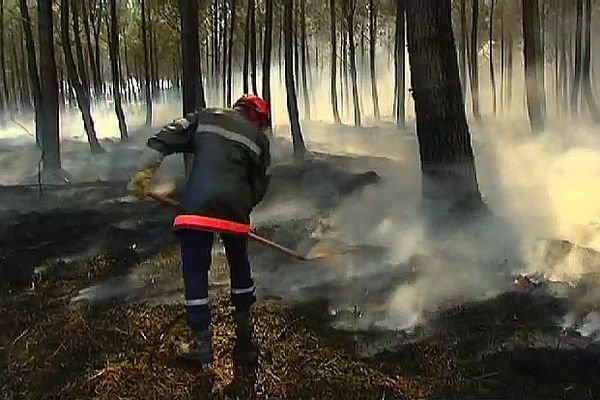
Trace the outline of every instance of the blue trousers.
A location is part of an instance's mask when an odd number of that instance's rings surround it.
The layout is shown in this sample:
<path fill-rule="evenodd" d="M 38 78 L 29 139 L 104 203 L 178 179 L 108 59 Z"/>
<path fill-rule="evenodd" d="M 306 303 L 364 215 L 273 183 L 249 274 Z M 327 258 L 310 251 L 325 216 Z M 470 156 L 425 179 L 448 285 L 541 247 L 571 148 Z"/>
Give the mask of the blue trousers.
<path fill-rule="evenodd" d="M 211 320 L 208 293 L 208 275 L 212 260 L 211 255 L 214 239 L 214 233 L 196 230 L 179 230 L 185 288 L 185 300 L 187 321 L 191 328 L 198 330 L 205 330 L 210 326 Z M 255 287 L 248 258 L 248 236 L 222 234 L 221 237 L 223 241 L 230 270 L 231 294 L 233 303 L 237 312 L 247 312 L 256 299 L 254 293 Z"/>

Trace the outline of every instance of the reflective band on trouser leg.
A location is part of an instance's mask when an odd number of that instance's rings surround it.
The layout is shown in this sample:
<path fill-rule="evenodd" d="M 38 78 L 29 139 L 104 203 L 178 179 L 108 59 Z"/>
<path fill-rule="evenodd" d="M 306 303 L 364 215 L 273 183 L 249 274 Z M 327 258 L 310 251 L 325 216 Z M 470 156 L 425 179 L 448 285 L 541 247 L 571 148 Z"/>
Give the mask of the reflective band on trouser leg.
<path fill-rule="evenodd" d="M 235 222 L 222 219 L 215 218 L 196 215 L 180 215 L 175 218 L 173 226 L 175 230 L 181 230 L 185 229 L 192 230 L 200 230 L 229 234 L 244 235 L 248 235 L 251 229 L 250 225 Z"/>
<path fill-rule="evenodd" d="M 209 301 L 207 297 L 203 299 L 190 299 L 185 301 L 186 311 L 186 318 L 189 325 L 192 328 L 199 331 L 205 330 L 209 328 L 211 323 L 211 318 L 209 306 L 208 307 Z"/>
<path fill-rule="evenodd" d="M 255 292 L 255 285 L 250 286 L 252 287 L 244 288 L 233 288 L 231 289 L 231 293 L 234 295 L 239 295 L 253 293 Z"/>
<path fill-rule="evenodd" d="M 187 300 L 185 301 L 185 305 L 189 307 L 199 306 L 203 306 L 208 305 L 209 301 L 209 299 L 208 298 L 205 298 L 201 299 L 195 299 Z"/>
<path fill-rule="evenodd" d="M 239 288 L 231 287 L 231 294 L 232 302 L 237 312 L 245 312 L 249 310 L 251 306 L 255 303 L 256 299 L 255 294 L 255 286 L 253 282 L 251 286 L 246 288 Z"/>
<path fill-rule="evenodd" d="M 208 296 L 208 272 L 211 262 L 211 254 L 214 236 L 212 233 L 198 230 L 181 230 L 180 236 L 183 266 L 183 271 L 185 286 L 185 300 L 187 321 L 191 328 L 199 331 L 208 329 L 210 325 L 210 314 Z"/>
<path fill-rule="evenodd" d="M 245 236 L 221 235 L 225 247 L 227 260 L 230 267 L 230 275 L 232 300 L 237 312 L 247 312 L 256 299 L 254 295 L 255 285 L 251 275 L 251 270 L 248 258 L 248 238 Z"/>

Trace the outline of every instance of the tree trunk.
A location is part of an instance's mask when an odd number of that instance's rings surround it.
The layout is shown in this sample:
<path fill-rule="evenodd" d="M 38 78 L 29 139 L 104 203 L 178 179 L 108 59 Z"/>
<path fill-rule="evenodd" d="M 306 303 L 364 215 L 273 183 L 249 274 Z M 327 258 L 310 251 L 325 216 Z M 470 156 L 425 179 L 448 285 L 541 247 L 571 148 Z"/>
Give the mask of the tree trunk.
<path fill-rule="evenodd" d="M 308 90 L 307 79 L 307 64 L 306 33 L 306 19 L 305 4 L 305 0 L 300 0 L 301 4 L 301 56 L 302 60 L 301 64 L 302 72 L 302 89 L 304 102 L 304 106 L 305 118 L 310 121 L 311 118 L 311 113 L 310 98 Z"/>
<path fill-rule="evenodd" d="M 61 169 L 60 147 L 59 134 L 59 109 L 58 88 L 57 71 L 55 59 L 54 44 L 53 14 L 52 11 L 52 0 L 37 0 L 38 9 L 39 39 L 40 53 L 40 76 L 42 99 L 41 109 L 44 114 L 43 118 L 42 161 L 44 170 L 51 173 L 59 173 Z"/>
<path fill-rule="evenodd" d="M 199 96 L 200 92 L 199 87 L 201 78 L 198 73 L 200 69 L 200 57 L 198 27 L 198 2 L 195 0 L 179 0 L 181 31 L 182 54 L 183 66 L 183 114 L 186 115 L 195 111 L 201 106 Z M 184 155 L 185 171 L 187 177 L 191 171 L 192 159 L 191 155 Z"/>
<path fill-rule="evenodd" d="M 279 81 L 281 85 L 283 81 L 283 52 L 284 42 L 283 38 L 284 20 L 284 12 L 282 11 L 279 13 L 281 14 L 280 19 L 280 26 L 278 30 L 279 37 L 278 38 L 278 47 L 279 45 L 278 54 L 278 63 Z"/>
<path fill-rule="evenodd" d="M 493 50 L 494 45 L 493 40 L 493 26 L 494 16 L 495 0 L 491 0 L 490 14 L 489 29 L 489 59 L 490 77 L 492 93 L 493 112 L 494 116 L 497 114 L 497 96 L 494 65 Z"/>
<path fill-rule="evenodd" d="M 96 92 L 100 84 L 95 67 L 97 55 L 94 53 L 91 35 L 89 19 L 89 14 L 87 8 L 87 1 L 82 1 L 82 15 L 83 23 L 88 55 L 88 60 L 90 68 L 91 74 L 91 80 Z"/>
<path fill-rule="evenodd" d="M 504 109 L 505 93 L 505 76 L 506 56 L 505 25 L 505 5 L 501 9 L 501 53 L 500 58 L 501 62 L 500 83 L 500 103 L 501 113 Z"/>
<path fill-rule="evenodd" d="M 153 113 L 153 106 L 151 88 L 151 80 L 150 67 L 148 43 L 147 21 L 146 10 L 146 0 L 141 0 L 141 30 L 143 50 L 144 81 L 144 89 L 146 108 L 146 112 L 145 125 L 149 127 L 152 125 Z"/>
<path fill-rule="evenodd" d="M 121 95 L 120 91 L 121 75 L 119 67 L 119 59 L 120 59 L 117 15 L 116 0 L 110 0 L 110 29 L 109 52 L 111 65 L 112 83 L 114 106 L 115 112 L 118 120 L 121 140 L 126 140 L 128 136 L 127 126 L 125 120 L 125 116 L 123 112 Z"/>
<path fill-rule="evenodd" d="M 377 87 L 376 68 L 375 64 L 376 44 L 376 36 L 377 32 L 376 28 L 377 20 L 377 11 L 375 7 L 374 0 L 370 0 L 369 14 L 370 18 L 369 31 L 370 29 L 370 64 L 371 80 L 372 94 L 374 114 L 375 119 L 379 120 L 380 118 L 379 99 Z"/>
<path fill-rule="evenodd" d="M 94 26 L 95 51 L 96 57 L 94 68 L 96 69 L 96 74 L 98 79 L 96 91 L 96 95 L 103 94 L 104 92 L 104 80 L 102 72 L 102 59 L 100 51 L 100 40 L 102 22 L 101 20 L 102 16 L 101 12 L 102 6 L 100 9 L 96 7 L 96 1 L 94 1 L 92 11 L 90 12 L 90 16 L 95 19 L 96 24 Z"/>
<path fill-rule="evenodd" d="M 405 94 L 406 90 L 405 73 L 405 49 L 406 45 L 405 22 L 405 0 L 395 0 L 396 4 L 395 49 L 395 93 L 394 98 L 396 123 L 398 127 L 404 127 L 406 122 L 406 117 Z"/>
<path fill-rule="evenodd" d="M 80 28 L 79 17 L 80 19 L 79 11 L 79 7 L 82 7 L 82 1 L 80 0 L 74 2 L 72 6 L 73 27 L 75 35 L 74 36 L 76 53 L 77 57 L 77 62 L 80 80 L 85 92 L 89 94 L 89 80 L 87 74 L 87 67 L 85 62 L 85 58 L 83 54 L 83 48 L 81 38 L 82 33 Z"/>
<path fill-rule="evenodd" d="M 231 104 L 227 100 L 227 68 L 228 52 L 231 52 L 232 50 L 228 48 L 228 11 L 227 0 L 223 0 L 222 9 L 223 18 L 222 33 L 222 43 L 223 49 L 221 82 L 222 80 L 222 96 L 223 106 L 227 107 Z"/>
<path fill-rule="evenodd" d="M 212 28 L 212 49 L 213 47 L 212 56 L 212 79 L 214 92 L 218 93 L 219 80 L 217 79 L 219 67 L 219 26 L 218 21 L 219 21 L 217 0 L 214 0 L 212 10 L 213 23 Z"/>
<path fill-rule="evenodd" d="M 157 73 L 155 69 L 154 56 L 155 51 L 154 30 L 154 22 L 152 14 L 152 2 L 150 2 L 147 9 L 148 19 L 147 23 L 148 33 L 148 42 L 149 50 L 148 48 L 149 63 L 151 82 L 152 95 L 153 99 L 156 95 L 157 89 Z"/>
<path fill-rule="evenodd" d="M 512 106 L 513 82 L 513 73 L 514 69 L 513 67 L 514 51 L 513 46 L 514 48 L 514 39 L 511 31 L 509 35 L 507 46 L 508 50 L 507 51 L 507 69 L 506 74 L 507 72 L 506 93 L 507 91 L 506 100 L 506 106 L 509 111 L 509 113 Z"/>
<path fill-rule="evenodd" d="M 297 158 L 303 157 L 306 152 L 306 149 L 300 126 L 297 100 L 295 82 L 294 84 L 293 41 L 292 37 L 294 24 L 293 18 L 294 4 L 294 0 L 284 0 L 285 22 L 284 26 L 285 44 L 285 75 L 287 99 L 287 105 L 290 122 L 294 153 Z"/>
<path fill-rule="evenodd" d="M 78 106 L 81 112 L 84 125 L 91 151 L 94 153 L 99 153 L 103 151 L 98 141 L 93 120 L 91 115 L 89 97 L 80 80 L 79 76 L 73 55 L 70 42 L 69 25 L 69 12 L 70 2 L 76 3 L 78 0 L 61 0 L 61 15 L 60 19 L 61 23 L 61 38 L 68 78 L 70 85 L 74 89 Z M 76 18 L 76 10 L 73 9 L 73 18 Z M 77 30 L 74 35 L 78 35 Z"/>
<path fill-rule="evenodd" d="M 2 69 L 3 97 L 0 96 L 1 103 L 3 107 L 10 108 L 10 98 L 7 75 L 7 69 L 5 51 L 5 44 L 4 21 L 4 0 L 0 0 L 0 62 L 0 66 Z"/>
<path fill-rule="evenodd" d="M 591 0 L 585 0 L 585 17 L 584 34 L 585 44 L 583 53 L 582 68 L 582 78 L 583 94 L 589 109 L 591 116 L 595 123 L 600 123 L 600 111 L 593 95 L 591 80 L 591 35 L 592 13 L 592 4 Z"/>
<path fill-rule="evenodd" d="M 31 111 L 32 109 L 34 93 L 29 80 L 27 64 L 27 52 L 25 46 L 25 41 L 24 36 L 25 35 L 21 34 L 19 40 L 19 73 L 21 80 L 23 86 L 26 94 L 26 106 L 28 111 Z M 18 26 L 18 20 L 15 20 L 16 27 L 14 27 L 15 31 L 19 29 Z M 21 32 L 23 31 L 19 30 Z"/>
<path fill-rule="evenodd" d="M 298 38 L 300 29 L 299 22 L 300 18 L 295 18 L 294 35 L 294 60 L 295 80 L 296 90 L 299 91 L 299 82 L 301 81 L 300 64 L 300 59 L 301 61 L 299 49 L 300 48 L 299 44 L 299 40 Z M 294 10 L 295 15 L 297 16 L 296 10 Z"/>
<path fill-rule="evenodd" d="M 571 111 L 574 117 L 579 113 L 579 101 L 581 89 L 582 73 L 582 50 L 583 20 L 583 0 L 577 0 L 576 7 L 576 22 L 575 41 L 574 68 L 575 68 L 573 80 L 573 87 L 571 93 Z"/>
<path fill-rule="evenodd" d="M 467 9 L 466 0 L 460 0 L 460 34 L 459 47 L 460 69 L 460 75 L 462 92 L 465 99 L 467 95 Z"/>
<path fill-rule="evenodd" d="M 19 5 L 22 27 L 25 38 L 27 53 L 27 61 L 29 78 L 33 91 L 33 96 L 35 112 L 36 140 L 39 146 L 41 146 L 41 141 L 43 137 L 42 132 L 43 122 L 42 97 L 40 80 L 38 72 L 37 59 L 31 25 L 31 20 L 27 4 L 27 0 L 19 0 Z"/>
<path fill-rule="evenodd" d="M 471 36 L 469 64 L 470 68 L 470 79 L 473 115 L 477 119 L 481 119 L 479 100 L 479 82 L 478 51 L 479 47 L 478 38 L 479 4 L 479 0 L 473 0 L 473 8 L 472 19 Z"/>
<path fill-rule="evenodd" d="M 229 50 L 227 64 L 228 64 L 227 69 L 227 104 L 232 105 L 233 82 L 232 63 L 232 56 L 234 48 L 233 46 L 234 40 L 234 35 L 236 24 L 236 0 L 232 0 L 231 11 L 231 27 L 229 37 Z"/>
<path fill-rule="evenodd" d="M 342 31 L 342 54 L 341 65 L 343 80 L 341 84 L 342 88 L 342 106 L 344 110 L 345 115 L 349 115 L 350 111 L 350 92 L 349 73 L 348 50 L 348 38 L 347 29 Z M 344 2 L 348 0 L 342 0 L 344 5 L 344 11 L 345 13 L 346 7 Z"/>
<path fill-rule="evenodd" d="M 434 2 L 424 2 L 420 0 L 407 0 L 407 18 L 408 44 L 413 91 L 417 121 L 417 131 L 423 176 L 423 196 L 426 201 L 432 203 L 437 210 L 441 207 L 451 211 L 472 211 L 483 208 L 483 202 L 479 191 L 470 134 L 467 123 L 460 83 L 456 52 L 452 29 L 450 0 L 441 0 Z"/>
<path fill-rule="evenodd" d="M 11 33 L 9 37 L 11 46 L 11 64 L 10 68 L 12 77 L 11 79 L 15 101 L 17 105 L 16 109 L 21 112 L 26 108 L 27 100 L 26 86 L 25 85 L 21 78 L 20 69 L 18 65 L 20 58 L 18 54 L 17 46 L 20 40 L 20 39 L 17 35 L 18 30 L 13 27 L 10 27 Z M 17 99 L 17 93 L 18 95 L 18 102 Z"/>
<path fill-rule="evenodd" d="M 159 68 L 158 57 L 159 52 L 157 46 L 158 41 L 156 29 L 153 29 L 152 32 L 153 39 L 152 40 L 153 45 L 153 49 L 150 53 L 151 57 L 151 61 L 153 64 L 154 76 L 154 80 L 156 89 L 160 94 L 161 90 L 161 72 Z"/>
<path fill-rule="evenodd" d="M 352 81 L 352 85 L 354 109 L 354 116 L 355 126 L 359 127 L 362 125 L 361 118 L 360 103 L 358 89 L 355 46 L 354 33 L 354 18 L 356 7 L 356 0 L 344 0 L 346 7 L 346 11 L 348 30 L 348 36 L 349 44 L 348 42 L 350 62 L 350 72 Z"/>
<path fill-rule="evenodd" d="M 341 124 L 341 119 L 339 113 L 337 93 L 337 47 L 336 40 L 337 42 L 336 21 L 337 23 L 336 14 L 336 0 L 330 0 L 330 18 L 331 40 L 331 77 L 330 84 L 331 102 L 334 120 L 336 124 Z"/>
<path fill-rule="evenodd" d="M 250 43 L 250 29 L 251 7 L 251 3 L 255 0 L 248 0 L 248 4 L 246 12 L 246 19 L 244 40 L 243 69 L 243 90 L 244 94 L 249 94 L 249 65 Z"/>
<path fill-rule="evenodd" d="M 199 108 L 206 107 L 200 95 L 199 87 L 201 78 L 198 73 L 199 69 L 200 58 L 198 28 L 198 3 L 194 0 L 180 0 L 181 22 L 181 33 L 183 68 L 183 111 L 184 115 L 195 111 Z"/>
<path fill-rule="evenodd" d="M 561 64 L 560 71 L 561 98 L 559 107 L 565 107 L 565 110 L 568 110 L 569 104 L 569 72 L 567 54 L 567 42 L 566 25 L 565 21 L 569 18 L 569 1 L 565 0 L 562 0 L 562 18 L 560 18 L 560 43 L 561 51 L 560 60 Z M 568 111 L 564 112 L 568 114 Z"/>
<path fill-rule="evenodd" d="M 270 82 L 271 78 L 271 64 L 273 17 L 273 0 L 266 0 L 265 30 L 264 38 L 263 51 L 262 80 L 262 97 L 270 106 L 271 102 L 271 86 Z"/>
<path fill-rule="evenodd" d="M 542 77 L 540 75 L 541 68 L 538 64 L 544 62 L 538 58 L 541 53 L 539 49 L 541 45 L 540 38 L 540 25 L 538 0 L 523 0 L 523 21 L 524 53 L 526 82 L 527 100 L 527 104 L 530 122 L 533 132 L 538 133 L 542 131 L 544 127 L 545 117 L 545 97 Z"/>
<path fill-rule="evenodd" d="M 250 49 L 251 71 L 251 79 L 253 94 L 258 96 L 257 81 L 257 64 L 256 41 L 256 13 L 255 0 L 249 0 L 250 6 Z"/>

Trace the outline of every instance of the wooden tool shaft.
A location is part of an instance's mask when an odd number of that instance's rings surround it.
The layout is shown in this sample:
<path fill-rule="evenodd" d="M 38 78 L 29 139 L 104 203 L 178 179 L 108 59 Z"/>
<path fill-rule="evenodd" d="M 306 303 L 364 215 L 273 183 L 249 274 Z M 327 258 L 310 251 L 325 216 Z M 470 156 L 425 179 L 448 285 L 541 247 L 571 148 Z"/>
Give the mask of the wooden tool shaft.
<path fill-rule="evenodd" d="M 298 253 L 293 250 L 262 237 L 251 231 L 248 235 L 250 239 L 254 241 L 272 248 L 300 260 L 307 261 L 307 257 L 304 256 Z M 175 209 L 179 209 L 181 204 L 177 201 L 166 196 L 156 193 L 151 192 L 146 194 L 146 197 L 155 200 L 160 203 Z"/>

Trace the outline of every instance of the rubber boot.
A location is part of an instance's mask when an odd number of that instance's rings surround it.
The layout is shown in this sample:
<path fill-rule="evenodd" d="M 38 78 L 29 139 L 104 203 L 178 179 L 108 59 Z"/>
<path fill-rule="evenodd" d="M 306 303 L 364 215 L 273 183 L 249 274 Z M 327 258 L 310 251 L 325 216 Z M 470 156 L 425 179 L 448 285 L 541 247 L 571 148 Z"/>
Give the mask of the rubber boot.
<path fill-rule="evenodd" d="M 250 312 L 235 313 L 236 333 L 236 341 L 234 349 L 234 360 L 237 366 L 251 366 L 256 364 L 258 360 L 258 349 L 253 338 L 253 327 L 251 321 Z"/>
<path fill-rule="evenodd" d="M 209 330 L 204 330 L 202 331 L 197 331 L 195 338 L 188 348 L 182 351 L 181 356 L 184 361 L 200 366 L 211 363 L 213 361 L 212 340 L 212 332 Z"/>

